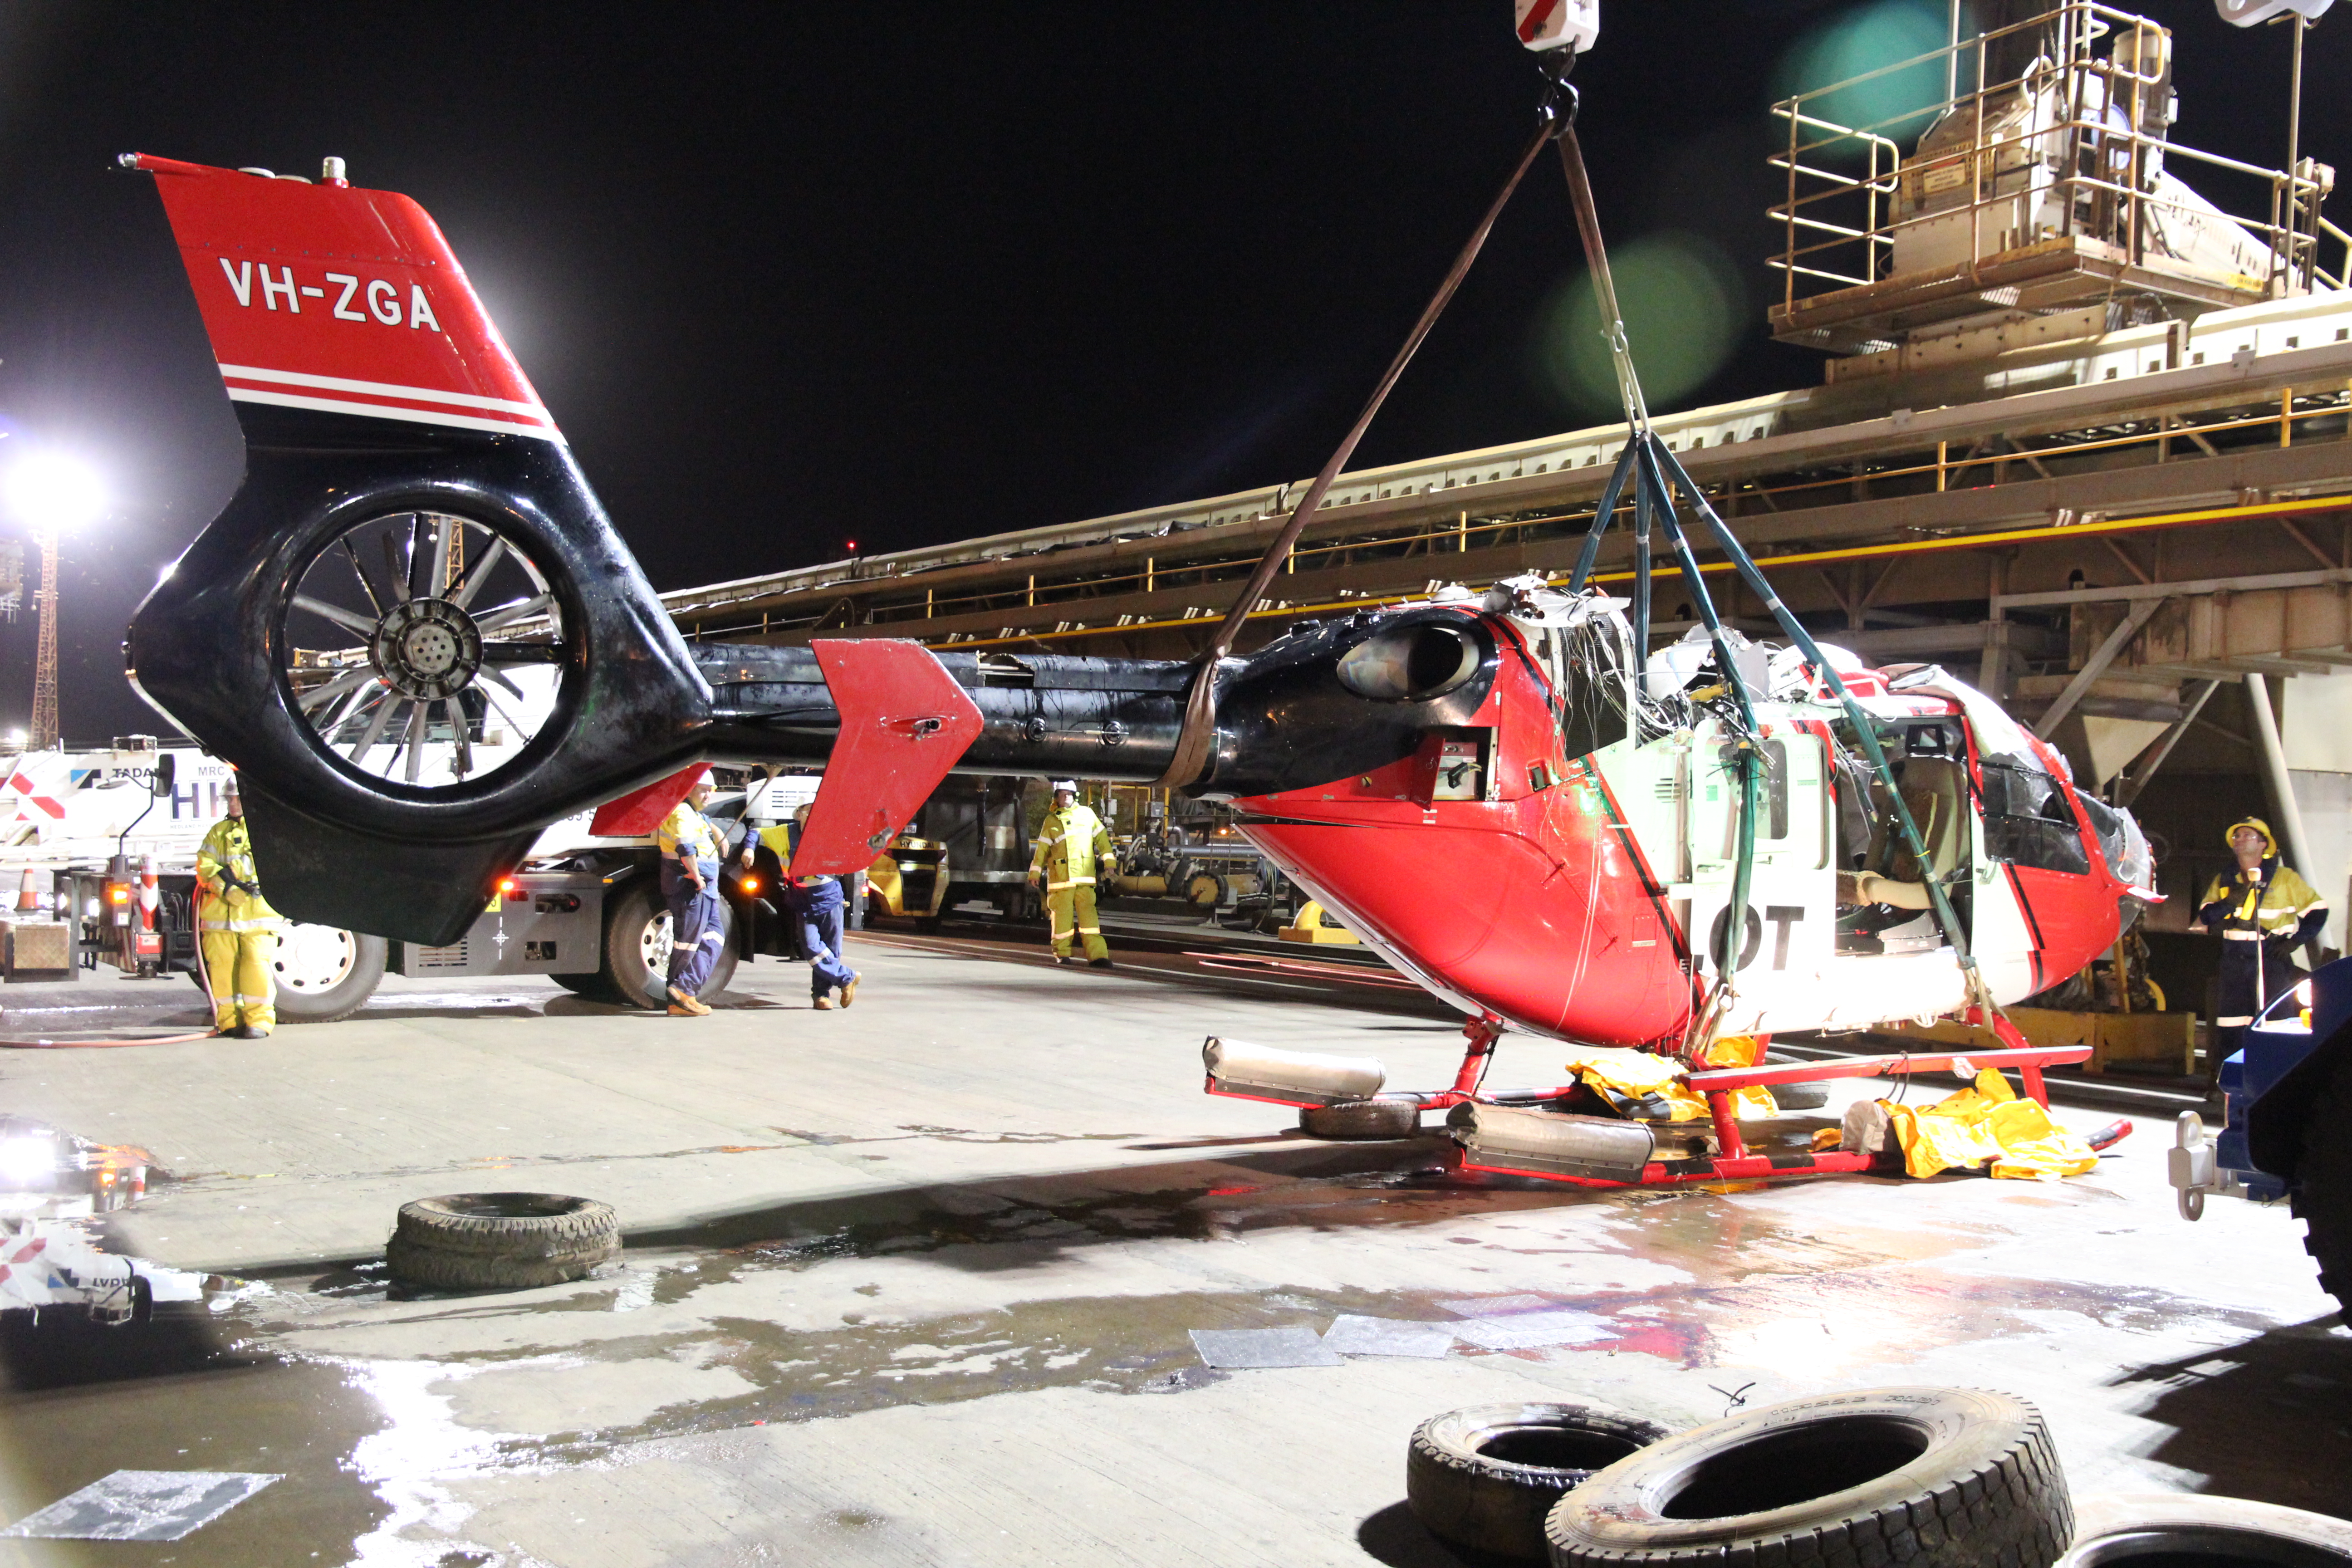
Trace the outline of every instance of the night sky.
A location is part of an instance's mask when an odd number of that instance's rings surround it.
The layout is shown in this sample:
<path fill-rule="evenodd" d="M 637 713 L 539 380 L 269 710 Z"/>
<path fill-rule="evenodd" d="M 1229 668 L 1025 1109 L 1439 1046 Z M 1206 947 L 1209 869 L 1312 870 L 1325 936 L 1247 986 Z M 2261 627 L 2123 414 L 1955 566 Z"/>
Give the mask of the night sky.
<path fill-rule="evenodd" d="M 110 167 L 121 151 L 316 175 L 321 154 L 345 156 L 354 184 L 406 192 L 436 216 L 654 583 L 664 589 L 836 558 L 1082 518 L 1310 474 L 1345 426 L 1528 132 L 1538 81 L 1498 0 L 937 6 L 145 5 L 7 1 L 0 17 L 0 461 L 39 442 L 74 450 L 107 476 L 109 517 L 65 546 L 64 727 L 77 742 L 156 725 L 120 675 L 121 631 L 142 593 L 236 489 L 241 446 L 149 179 Z M 1721 321 L 1720 343 L 1634 345 L 1689 383 L 1654 405 L 1685 407 L 1818 381 L 1818 359 L 1766 338 L 1769 102 L 1843 40 L 1940 32 L 1943 0 L 1610 0 L 1600 49 L 1576 71 L 1602 222 L 1620 255 L 1668 257 Z M 1599 423 L 1610 411 L 1556 367 L 1580 264 L 1556 164 L 1538 163 L 1474 275 L 1359 454 L 1362 464 L 1402 459 Z M 2267 165 L 2284 160 L 2287 37 L 2223 26 L 2207 0 L 2150 0 L 2142 9 L 2177 30 L 2182 141 Z M 2352 7 L 2311 35 L 2304 150 L 2352 166 Z M 29 713 L 34 623 L 0 626 L 0 727 Z"/>

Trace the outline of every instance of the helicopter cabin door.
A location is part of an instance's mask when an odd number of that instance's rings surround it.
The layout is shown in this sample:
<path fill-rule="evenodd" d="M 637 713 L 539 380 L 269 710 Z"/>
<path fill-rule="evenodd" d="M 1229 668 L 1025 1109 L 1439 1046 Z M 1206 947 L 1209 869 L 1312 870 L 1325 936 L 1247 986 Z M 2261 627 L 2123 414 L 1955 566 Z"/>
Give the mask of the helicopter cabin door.
<path fill-rule="evenodd" d="M 1775 723 L 1759 743 L 1766 765 L 1759 787 L 1752 871 L 1736 986 L 1744 1014 L 1754 1008 L 1775 1011 L 1783 997 L 1800 994 L 1822 985 L 1835 941 L 1835 875 L 1832 861 L 1832 796 L 1825 773 L 1825 747 L 1817 736 Z M 1700 731 L 1690 747 L 1687 837 L 1689 881 L 1672 894 L 1688 899 L 1687 929 L 1698 972 L 1712 980 L 1725 927 L 1737 860 L 1741 793 L 1731 753 L 1720 731 L 1711 725 Z"/>

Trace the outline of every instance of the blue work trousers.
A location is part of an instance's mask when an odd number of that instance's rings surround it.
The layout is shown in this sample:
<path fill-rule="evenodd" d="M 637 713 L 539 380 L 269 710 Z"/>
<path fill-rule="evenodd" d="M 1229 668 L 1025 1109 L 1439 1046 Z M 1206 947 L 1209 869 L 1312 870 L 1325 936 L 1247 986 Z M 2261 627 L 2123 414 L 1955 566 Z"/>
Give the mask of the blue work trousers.
<path fill-rule="evenodd" d="M 836 900 L 813 906 L 803 905 L 798 909 L 803 943 L 810 956 L 813 999 L 824 999 L 833 989 L 845 985 L 857 977 L 843 960 L 844 906 Z"/>
<path fill-rule="evenodd" d="M 686 878 L 676 860 L 665 859 L 661 870 L 661 888 L 671 920 L 671 949 L 667 977 L 667 987 L 696 996 L 710 976 L 726 936 L 719 887 L 719 869 L 716 862 L 705 860 L 697 863 L 702 878 L 699 887 Z"/>

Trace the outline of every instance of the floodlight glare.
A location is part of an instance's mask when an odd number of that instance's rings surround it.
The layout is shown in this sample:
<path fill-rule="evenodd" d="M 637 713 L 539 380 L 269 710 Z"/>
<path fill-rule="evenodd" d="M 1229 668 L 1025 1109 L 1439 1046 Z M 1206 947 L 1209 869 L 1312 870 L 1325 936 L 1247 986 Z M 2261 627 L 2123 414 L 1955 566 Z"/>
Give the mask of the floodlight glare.
<path fill-rule="evenodd" d="M 34 528 L 69 531 L 96 519 L 103 503 L 103 489 L 95 473 L 82 462 L 60 453 L 47 452 L 28 455 L 13 465 L 6 477 L 6 495 L 10 510 L 20 521 Z"/>

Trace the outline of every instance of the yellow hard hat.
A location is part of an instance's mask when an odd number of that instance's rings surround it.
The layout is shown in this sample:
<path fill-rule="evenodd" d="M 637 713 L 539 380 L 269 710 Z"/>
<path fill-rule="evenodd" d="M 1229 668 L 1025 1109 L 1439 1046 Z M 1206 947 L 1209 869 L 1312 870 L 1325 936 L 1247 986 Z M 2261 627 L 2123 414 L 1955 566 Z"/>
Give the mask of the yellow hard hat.
<path fill-rule="evenodd" d="M 2224 845 L 2234 848 L 2235 835 L 2242 829 L 2251 827 L 2262 836 L 2264 841 L 2266 856 L 2277 854 L 2277 843 L 2272 829 L 2264 820 L 2250 816 L 2232 824 L 2225 834 Z"/>

